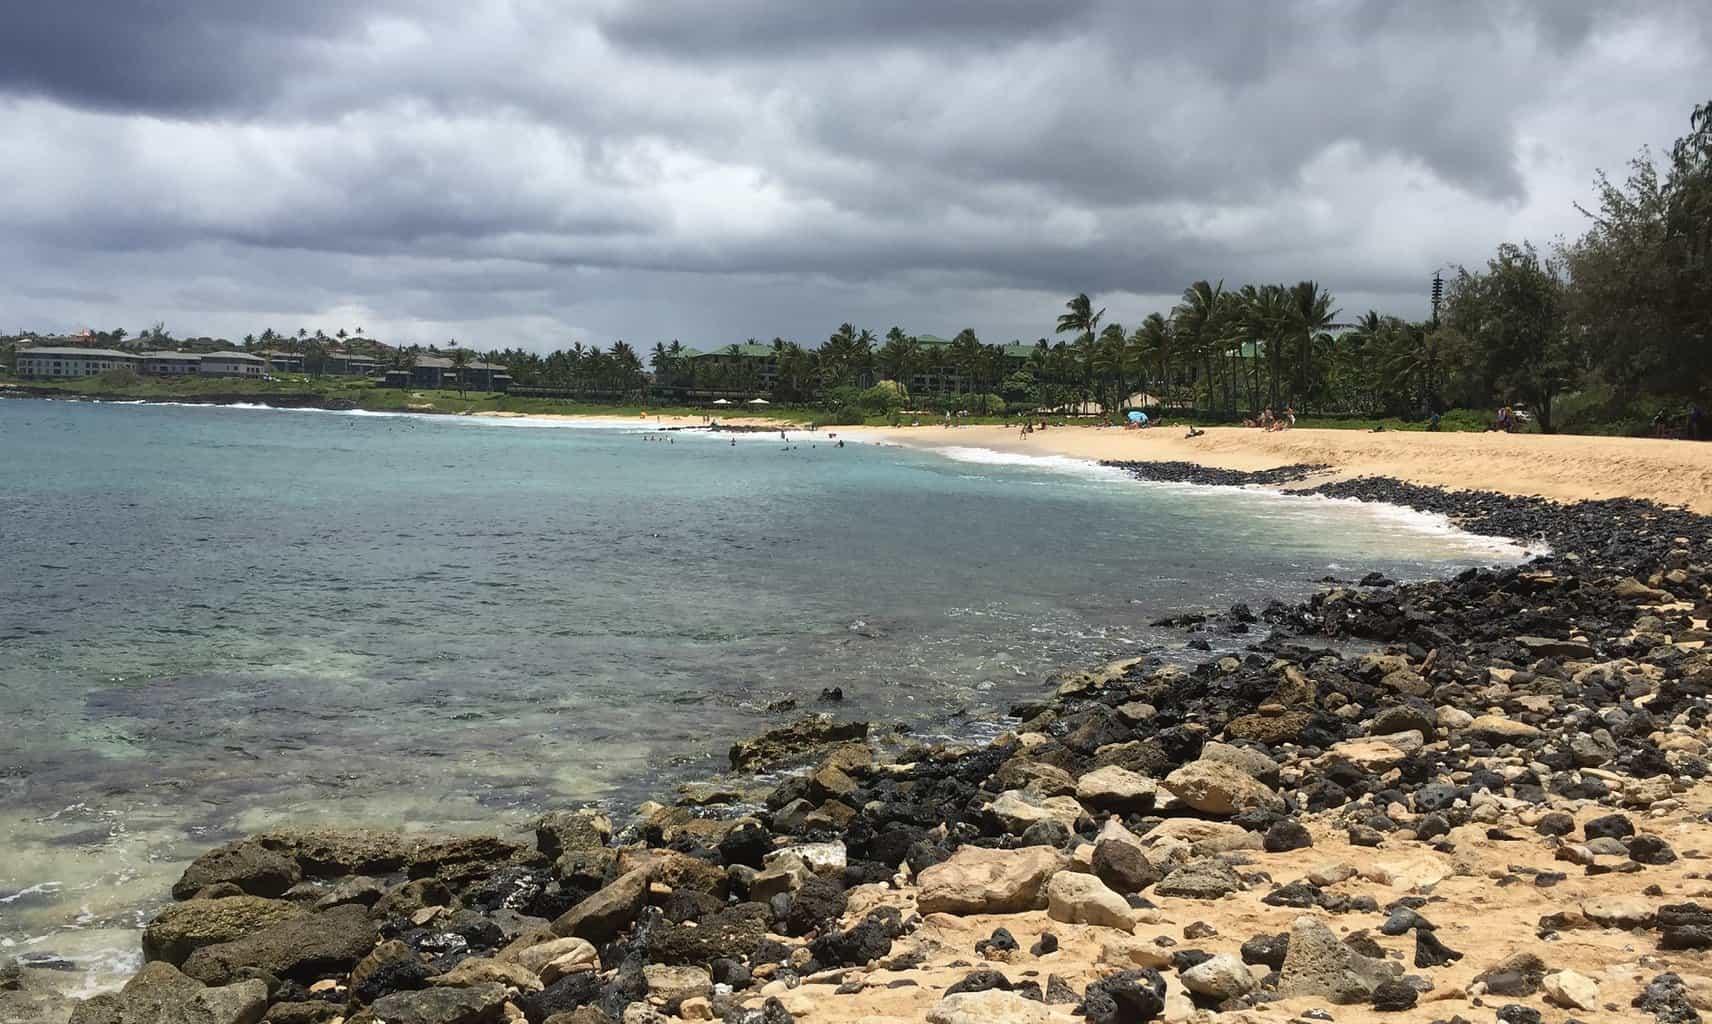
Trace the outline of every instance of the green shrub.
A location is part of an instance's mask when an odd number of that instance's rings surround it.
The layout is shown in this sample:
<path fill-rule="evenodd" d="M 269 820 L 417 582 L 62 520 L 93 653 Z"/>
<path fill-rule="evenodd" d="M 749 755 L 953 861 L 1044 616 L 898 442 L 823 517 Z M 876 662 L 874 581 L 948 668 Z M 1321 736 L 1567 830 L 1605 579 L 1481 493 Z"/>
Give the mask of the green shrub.
<path fill-rule="evenodd" d="M 140 380 L 139 376 L 135 370 L 128 368 L 119 368 L 105 371 L 98 375 L 97 380 L 101 386 L 107 388 L 122 389 L 136 386 Z"/>
<path fill-rule="evenodd" d="M 904 407 L 908 399 L 907 390 L 896 381 L 881 381 L 873 387 L 861 392 L 856 403 L 870 414 L 886 414 Z"/>

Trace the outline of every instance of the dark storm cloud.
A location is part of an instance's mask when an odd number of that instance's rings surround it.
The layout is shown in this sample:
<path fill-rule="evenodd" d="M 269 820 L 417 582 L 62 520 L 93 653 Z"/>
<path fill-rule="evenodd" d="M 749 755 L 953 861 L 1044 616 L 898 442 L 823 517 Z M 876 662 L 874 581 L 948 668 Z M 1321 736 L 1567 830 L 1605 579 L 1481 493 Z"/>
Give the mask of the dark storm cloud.
<path fill-rule="evenodd" d="M 260 4 L 245 0 L 22 0 L 8 4 L 0 41 L 0 92 L 42 95 L 97 109 L 195 114 L 250 107 L 272 95 L 281 81 L 295 75 L 328 73 L 320 44 L 355 33 L 372 8 L 339 0 L 292 0 Z"/>
<path fill-rule="evenodd" d="M 1135 3 L 1122 0 L 802 3 L 798 0 L 473 0 L 453 6 L 423 0 L 79 0 L 14 7 L 0 30 L 0 133 L 17 143 L 0 171 L 0 321 L 39 317 L 45 326 L 199 318 L 221 326 L 354 317 L 429 341 L 476 331 L 499 343 L 560 344 L 574 331 L 594 337 L 825 335 L 821 325 L 861 314 L 941 334 L 965 325 L 1004 336 L 1045 334 L 1063 294 L 1086 288 L 1144 313 L 1198 277 L 1240 282 L 1314 277 L 1338 291 L 1419 312 L 1418 283 L 1446 260 L 1478 261 L 1497 241 L 1576 230 L 1574 208 L 1596 166 L 1618 167 L 1641 143 L 1668 144 L 1703 88 L 1712 4 L 1496 0 Z"/>
<path fill-rule="evenodd" d="M 1096 6 L 1094 0 L 1060 0 L 1048 4 L 1032 0 L 867 0 L 863 2 L 792 3 L 787 0 L 732 0 L 714 5 L 701 0 L 655 0 L 621 7 L 600 20 L 602 30 L 618 44 L 682 55 L 727 55 L 748 58 L 790 57 L 804 50 L 832 50 L 906 43 L 926 47 L 963 49 L 970 45 L 1005 44 L 1042 32 L 1071 30 Z"/>

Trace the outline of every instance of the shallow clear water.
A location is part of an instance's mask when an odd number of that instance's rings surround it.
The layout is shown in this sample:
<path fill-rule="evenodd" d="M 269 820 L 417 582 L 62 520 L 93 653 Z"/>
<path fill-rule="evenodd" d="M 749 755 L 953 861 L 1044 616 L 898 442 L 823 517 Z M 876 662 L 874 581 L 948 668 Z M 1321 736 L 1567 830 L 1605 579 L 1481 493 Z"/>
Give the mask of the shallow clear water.
<path fill-rule="evenodd" d="M 783 720 L 764 706 L 790 696 L 810 710 L 823 686 L 842 686 L 848 715 L 907 722 L 924 734 L 968 735 L 1014 698 L 1038 694 L 1048 671 L 1182 643 L 1145 625 L 1172 611 L 1298 596 L 1327 573 L 1421 576 L 1510 559 L 1514 553 L 1395 510 L 1262 493 L 1142 484 L 1094 466 L 968 450 L 934 454 L 877 446 L 683 433 L 650 442 L 634 423 L 595 425 L 246 409 L 82 404 L 18 400 L 0 403 L 0 947 L 70 956 L 94 985 L 135 958 L 136 926 L 191 855 L 237 832 L 283 822 L 443 825 L 520 821 L 541 808 L 589 799 L 631 799 L 673 779 L 718 769 L 732 740 Z"/>

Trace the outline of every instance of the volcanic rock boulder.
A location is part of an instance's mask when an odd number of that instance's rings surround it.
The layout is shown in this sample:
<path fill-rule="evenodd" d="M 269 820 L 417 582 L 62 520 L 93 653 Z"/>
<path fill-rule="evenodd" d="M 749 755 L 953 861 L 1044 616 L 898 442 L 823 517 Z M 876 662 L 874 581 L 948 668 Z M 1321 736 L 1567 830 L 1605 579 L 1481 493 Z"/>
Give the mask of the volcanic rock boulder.
<path fill-rule="evenodd" d="M 244 839 L 210 850 L 197 857 L 186 869 L 172 888 L 173 898 L 186 901 L 203 888 L 222 883 L 232 884 L 246 894 L 264 897 L 280 897 L 303 877 L 295 860 L 265 847 L 254 839 Z"/>
<path fill-rule="evenodd" d="M 1187 764 L 1172 772 L 1163 782 L 1163 787 L 1185 805 L 1203 813 L 1217 815 L 1234 815 L 1251 809 L 1283 814 L 1286 805 L 1280 796 L 1252 776 L 1228 762 L 1204 759 Z"/>
<path fill-rule="evenodd" d="M 1126 813 L 1151 809 L 1157 797 L 1157 783 L 1150 778 L 1117 766 L 1106 766 L 1087 773 L 1076 782 L 1075 796 L 1083 804 L 1091 808 Z"/>
<path fill-rule="evenodd" d="M 790 725 L 769 731 L 758 737 L 733 744 L 729 756 L 732 770 L 745 771 L 761 769 L 802 757 L 814 751 L 846 742 L 865 739 L 870 725 L 865 722 L 837 722 L 828 715 L 817 715 L 804 718 Z"/>
<path fill-rule="evenodd" d="M 965 846 L 948 859 L 922 871 L 918 877 L 918 908 L 923 915 L 940 912 L 963 915 L 1017 913 L 1046 906 L 1045 888 L 1049 880 L 1067 865 L 1069 858 L 1054 848 L 1037 846 L 1008 851 Z"/>
<path fill-rule="evenodd" d="M 650 868 L 642 867 L 627 872 L 599 891 L 585 899 L 553 922 L 552 930 L 562 937 L 582 938 L 596 944 L 608 941 L 634 921 L 646 898 Z"/>
<path fill-rule="evenodd" d="M 1109 888 L 1095 876 L 1072 872 L 1058 872 L 1047 885 L 1048 914 L 1053 920 L 1075 924 L 1085 924 L 1115 928 L 1127 931 L 1133 928 L 1137 921 L 1135 912 L 1122 897 Z"/>
<path fill-rule="evenodd" d="M 197 949 L 234 940 L 277 923 L 307 916 L 308 911 L 296 904 L 246 895 L 216 899 L 199 899 L 168 905 L 145 928 L 142 940 L 145 961 L 161 960 L 180 966 Z"/>
<path fill-rule="evenodd" d="M 70 1017 L 70 1024 L 255 1024 L 267 1009 L 268 987 L 262 980 L 252 979 L 225 986 L 210 987 L 185 975 L 169 963 L 156 961 L 147 964 L 116 993 L 103 993 L 77 1004 Z"/>
<path fill-rule="evenodd" d="M 1302 915 L 1293 924 L 1278 986 L 1278 993 L 1285 998 L 1308 996 L 1328 999 L 1341 1005 L 1368 1001 L 1381 983 L 1401 976 L 1401 968 L 1393 963 L 1364 956 L 1345 944 L 1324 924 L 1312 917 Z"/>
<path fill-rule="evenodd" d="M 188 957 L 183 965 L 185 974 L 209 984 L 224 984 L 234 979 L 243 968 L 259 968 L 279 978 L 305 982 L 350 969 L 374 947 L 379 937 L 364 908 L 349 904 L 318 914 L 284 920 L 229 942 L 199 948 Z"/>
<path fill-rule="evenodd" d="M 505 1019 L 504 1012 L 507 991 L 505 985 L 489 982 L 462 988 L 438 988 L 394 993 L 377 1000 L 371 1007 L 372 1017 L 387 1024 L 498 1024 Z"/>

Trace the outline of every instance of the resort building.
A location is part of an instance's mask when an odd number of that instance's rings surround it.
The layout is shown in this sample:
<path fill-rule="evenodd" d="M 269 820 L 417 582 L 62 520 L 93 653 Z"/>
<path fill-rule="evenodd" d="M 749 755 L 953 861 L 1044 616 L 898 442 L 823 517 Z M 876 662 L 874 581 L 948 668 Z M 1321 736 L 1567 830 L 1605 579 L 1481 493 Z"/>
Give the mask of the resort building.
<path fill-rule="evenodd" d="M 266 360 L 251 354 L 239 352 L 210 352 L 202 355 L 198 372 L 203 376 L 234 377 L 261 377 L 267 366 Z"/>
<path fill-rule="evenodd" d="M 186 376 L 199 374 L 202 357 L 201 353 L 190 353 L 171 351 L 142 352 L 140 370 L 144 374 L 154 376 Z"/>
<path fill-rule="evenodd" d="M 920 361 L 907 383 L 911 395 L 957 393 L 969 389 L 971 382 L 963 367 L 957 365 L 951 358 L 953 340 L 929 334 L 915 336 Z M 1026 366 L 1035 349 L 1018 341 L 1002 345 L 1002 367 L 996 367 L 1000 378 Z"/>
<path fill-rule="evenodd" d="M 366 377 L 375 375 L 380 368 L 377 360 L 372 356 L 343 352 L 326 352 L 320 369 L 323 374 Z"/>
<path fill-rule="evenodd" d="M 261 352 L 270 372 L 283 373 L 305 373 L 305 359 L 302 354 L 271 350 Z"/>
<path fill-rule="evenodd" d="M 16 355 L 17 373 L 22 378 L 82 377 L 94 375 L 112 370 L 127 369 L 146 375 L 167 376 L 261 377 L 268 363 L 258 356 L 237 352 L 194 353 L 163 351 L 131 353 L 105 349 L 54 346 L 19 349 Z"/>
<path fill-rule="evenodd" d="M 778 379 L 778 353 L 769 346 L 750 342 L 730 345 L 707 352 L 697 352 L 686 357 L 692 361 L 694 380 L 698 389 L 709 389 L 739 391 L 772 390 Z"/>
<path fill-rule="evenodd" d="M 454 389 L 459 387 L 459 371 L 450 358 L 441 356 L 418 355 L 411 370 L 388 372 L 385 376 L 385 383 L 396 386 L 410 386 L 434 389 Z M 509 389 L 512 380 L 503 365 L 472 360 L 463 367 L 463 387 L 471 390 L 504 392 Z M 402 376 L 408 372 L 408 380 Z"/>
<path fill-rule="evenodd" d="M 139 370 L 142 359 L 137 354 L 105 349 L 55 346 L 19 349 L 16 353 L 16 373 L 22 378 L 56 378 L 93 376 L 107 371 L 122 369 Z"/>

